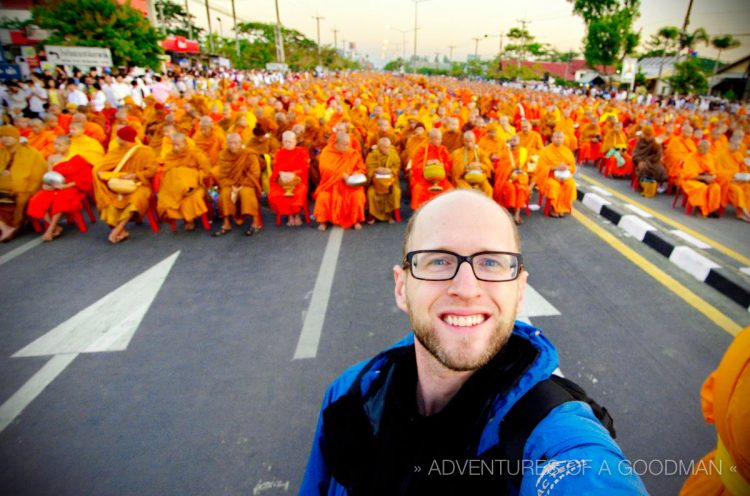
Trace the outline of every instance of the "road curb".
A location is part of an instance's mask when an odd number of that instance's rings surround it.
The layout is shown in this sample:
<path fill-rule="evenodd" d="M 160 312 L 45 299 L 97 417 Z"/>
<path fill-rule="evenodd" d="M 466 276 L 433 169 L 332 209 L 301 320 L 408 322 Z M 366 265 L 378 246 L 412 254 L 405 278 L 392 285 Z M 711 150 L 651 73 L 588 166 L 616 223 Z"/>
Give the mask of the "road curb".
<path fill-rule="evenodd" d="M 637 215 L 623 210 L 618 206 L 613 204 L 606 198 L 595 193 L 585 191 L 579 187 L 577 191 L 577 200 L 590 210 L 606 219 L 613 224 L 666 258 L 672 263 L 698 280 L 705 283 L 733 301 L 737 303 L 750 312 L 750 284 L 720 265 L 704 256 L 696 250 L 683 244 L 678 238 L 670 233 L 662 231 Z"/>

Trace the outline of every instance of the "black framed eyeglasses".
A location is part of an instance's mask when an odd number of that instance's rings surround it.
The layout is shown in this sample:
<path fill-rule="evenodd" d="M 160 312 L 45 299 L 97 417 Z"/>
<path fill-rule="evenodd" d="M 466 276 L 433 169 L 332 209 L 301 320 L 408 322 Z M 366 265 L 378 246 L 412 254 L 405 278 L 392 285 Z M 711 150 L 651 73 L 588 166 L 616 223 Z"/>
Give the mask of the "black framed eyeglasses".
<path fill-rule="evenodd" d="M 430 281 L 446 281 L 454 278 L 463 262 L 468 262 L 475 276 L 479 280 L 489 282 L 505 282 L 517 279 L 523 269 L 523 259 L 520 253 L 494 251 L 479 252 L 468 256 L 463 256 L 447 250 L 418 250 L 407 253 L 403 261 L 403 269 L 409 269 L 415 279 Z"/>

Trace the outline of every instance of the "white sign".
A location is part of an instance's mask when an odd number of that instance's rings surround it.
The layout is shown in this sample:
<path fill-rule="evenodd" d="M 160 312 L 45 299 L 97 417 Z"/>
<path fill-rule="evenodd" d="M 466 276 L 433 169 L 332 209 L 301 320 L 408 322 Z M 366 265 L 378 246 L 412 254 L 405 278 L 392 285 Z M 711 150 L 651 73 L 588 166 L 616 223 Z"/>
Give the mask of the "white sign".
<path fill-rule="evenodd" d="M 629 83 L 634 82 L 637 71 L 638 62 L 636 58 L 624 58 L 621 73 L 621 82 L 625 83 Z"/>
<path fill-rule="evenodd" d="M 266 70 L 272 72 L 284 72 L 288 71 L 288 67 L 286 64 L 278 63 L 267 63 L 266 66 Z"/>
<path fill-rule="evenodd" d="M 112 67 L 113 65 L 110 48 L 90 47 L 60 46 L 55 46 L 45 45 L 45 51 L 48 62 L 58 65 L 68 65 L 80 67 Z"/>

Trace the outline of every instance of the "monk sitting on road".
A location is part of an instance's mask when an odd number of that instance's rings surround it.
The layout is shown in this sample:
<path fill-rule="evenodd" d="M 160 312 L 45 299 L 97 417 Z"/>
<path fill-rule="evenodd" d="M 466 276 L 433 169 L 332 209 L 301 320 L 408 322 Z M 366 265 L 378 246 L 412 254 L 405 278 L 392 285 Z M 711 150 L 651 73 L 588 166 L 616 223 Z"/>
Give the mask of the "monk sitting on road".
<path fill-rule="evenodd" d="M 119 146 L 105 156 L 102 162 L 94 167 L 94 188 L 97 205 L 102 220 L 112 227 L 108 239 L 114 245 L 128 238 L 130 233 L 125 230 L 126 225 L 132 218 L 141 218 L 147 213 L 152 192 L 151 180 L 156 170 L 156 155 L 150 147 L 136 144 L 136 130 L 128 125 L 117 130 L 116 137 Z M 135 189 L 131 192 L 114 191 L 115 185 L 109 183 L 111 179 L 129 180 L 134 182 Z"/>
<path fill-rule="evenodd" d="M 84 127 L 82 123 L 78 122 L 70 122 L 70 145 L 68 153 L 69 158 L 78 154 L 94 166 L 96 166 L 101 163 L 105 156 L 105 151 L 101 144 L 95 139 L 84 134 Z M 111 147 L 113 151 L 117 147 Z M 115 142 L 120 143 L 117 140 Z"/>
<path fill-rule="evenodd" d="M 575 158 L 570 150 L 564 146 L 565 134 L 557 130 L 552 136 L 552 142 L 543 149 L 534 176 L 534 183 L 538 185 L 541 193 L 546 196 L 551 206 L 551 216 L 559 218 L 571 212 L 573 203 L 576 197 L 576 185 L 573 175 L 576 171 Z"/>
<path fill-rule="evenodd" d="M 17 128 L 9 125 L 0 127 L 0 189 L 0 241 L 5 242 L 11 240 L 22 223 L 27 203 L 31 197 L 42 186 L 42 178 L 47 169 L 47 164 L 40 152 L 25 144 L 19 144 L 20 134 Z"/>
<path fill-rule="evenodd" d="M 722 189 L 721 206 L 732 205 L 735 209 L 737 219 L 750 223 L 750 180 L 741 181 L 735 176 L 739 173 L 744 173 L 750 175 L 750 169 L 745 162 L 745 156 L 742 152 L 742 141 L 740 136 L 733 136 L 728 145 L 716 158 L 717 180 Z"/>
<path fill-rule="evenodd" d="M 530 181 L 527 169 L 528 151 L 520 145 L 520 140 L 517 135 L 513 135 L 508 142 L 509 152 L 502 155 L 495 170 L 495 184 L 493 190 L 493 199 L 513 213 L 515 222 L 518 226 L 523 222 L 520 216 L 520 210 L 527 205 L 530 193 Z"/>
<path fill-rule="evenodd" d="M 176 132 L 171 139 L 171 150 L 164 159 L 164 172 L 159 191 L 157 205 L 157 212 L 160 218 L 175 219 L 184 219 L 186 232 L 195 230 L 195 219 L 209 211 L 205 201 L 206 192 L 205 183 L 210 175 L 210 165 L 206 156 L 198 149 L 189 147 L 185 135 Z"/>
<path fill-rule="evenodd" d="M 579 163 L 583 164 L 587 162 L 596 162 L 602 157 L 601 144 L 602 137 L 599 125 L 592 112 L 586 112 L 586 123 L 580 129 L 578 156 Z"/>
<path fill-rule="evenodd" d="M 632 175 L 633 171 L 633 164 L 631 156 L 627 152 L 628 144 L 628 140 L 623 130 L 622 122 L 618 121 L 614 123 L 612 130 L 608 131 L 604 138 L 601 148 L 603 154 L 604 166 L 604 175 L 609 176 L 624 177 Z"/>
<path fill-rule="evenodd" d="M 55 143 L 55 153 L 49 157 L 52 170 L 61 174 L 64 178 L 64 184 L 43 184 L 42 189 L 32 196 L 28 204 L 27 215 L 33 219 L 44 220 L 47 224 L 47 228 L 42 237 L 43 241 L 48 242 L 62 235 L 63 229 L 59 224 L 62 215 L 79 211 L 82 207 L 82 202 L 84 198 L 91 195 L 92 187 L 92 165 L 78 154 L 66 160 L 70 145 L 70 140 L 68 136 L 63 135 L 56 138 Z"/>
<path fill-rule="evenodd" d="M 400 208 L 401 196 L 401 191 L 399 183 L 400 159 L 389 138 L 383 137 L 378 142 L 377 147 L 368 154 L 366 162 L 369 186 L 367 190 L 368 210 L 371 217 L 368 223 L 373 224 L 375 220 L 394 223 L 393 212 Z"/>
<path fill-rule="evenodd" d="M 639 182 L 648 179 L 661 183 L 667 181 L 667 172 L 662 162 L 662 147 L 655 139 L 654 130 L 651 126 L 646 126 L 641 130 L 641 135 L 636 143 L 632 156 Z"/>
<path fill-rule="evenodd" d="M 411 206 L 413 210 L 418 209 L 425 202 L 443 192 L 455 188 L 451 182 L 452 174 L 452 163 L 449 152 L 441 143 L 442 135 L 439 129 L 433 129 L 428 133 L 429 143 L 417 150 L 414 155 L 410 177 L 411 197 Z"/>
<path fill-rule="evenodd" d="M 680 136 L 672 136 L 669 141 L 664 153 L 664 163 L 666 167 L 669 181 L 673 184 L 679 187 L 682 169 L 685 162 L 689 156 L 695 154 L 697 150 L 696 143 L 692 138 L 693 132 L 693 128 L 687 123 L 682 127 Z"/>
<path fill-rule="evenodd" d="M 273 170 L 269 183 L 268 201 L 271 208 L 277 215 L 288 216 L 287 226 L 303 226 L 303 221 L 301 215 L 307 201 L 310 160 L 308 149 L 297 145 L 297 135 L 291 131 L 285 131 L 282 135 L 282 148 L 275 153 Z"/>
<path fill-rule="evenodd" d="M 45 127 L 41 119 L 35 119 L 30 119 L 30 123 L 31 132 L 27 138 L 29 145 L 39 151 L 43 156 L 46 159 L 55 152 L 55 148 L 54 144 L 57 136 L 62 135 L 62 132 L 56 134 L 55 130 Z"/>
<path fill-rule="evenodd" d="M 259 203 L 261 192 L 260 176 L 261 172 L 258 156 L 250 150 L 242 147 L 241 135 L 232 133 L 227 136 L 226 147 L 219 155 L 218 181 L 220 189 L 219 196 L 219 209 L 222 220 L 222 228 L 214 233 L 214 237 L 223 236 L 232 230 L 230 217 L 234 217 L 237 224 L 241 225 L 246 217 L 252 217 L 252 224 L 245 232 L 245 236 L 251 236 L 260 231 L 262 224 Z"/>
<path fill-rule="evenodd" d="M 326 146 L 320 154 L 319 165 L 321 180 L 314 194 L 315 202 L 314 214 L 319 224 L 318 229 L 324 231 L 330 223 L 346 228 L 361 229 L 361 223 L 364 219 L 364 210 L 366 198 L 363 186 L 351 186 L 346 182 L 353 174 L 364 174 L 367 170 L 359 152 L 351 146 L 349 134 L 340 131 L 336 136 L 335 142 Z"/>
<path fill-rule="evenodd" d="M 224 134 L 220 127 L 215 125 L 210 116 L 204 116 L 200 118 L 199 131 L 194 135 L 193 139 L 197 148 L 203 152 L 209 160 L 211 164 L 216 164 L 218 160 L 219 154 L 224 146 L 225 140 Z"/>
<path fill-rule="evenodd" d="M 520 140 L 520 145 L 528 150 L 529 155 L 538 155 L 544 146 L 542 138 L 538 132 L 533 130 L 531 122 L 527 120 L 523 120 L 521 123 L 521 131 L 518 135 Z"/>
<path fill-rule="evenodd" d="M 476 145 L 476 140 L 475 133 L 471 131 L 466 131 L 463 136 L 464 146 L 454 151 L 451 155 L 453 184 L 458 188 L 469 189 L 473 188 L 479 190 L 489 197 L 492 197 L 492 188 L 491 183 L 493 168 L 489 158 L 485 152 Z"/>
<path fill-rule="evenodd" d="M 717 176 L 714 158 L 710 151 L 710 142 L 704 139 L 699 142 L 696 153 L 687 157 L 683 166 L 680 186 L 687 196 L 688 203 L 695 208 L 700 208 L 703 216 L 713 215 L 721 207 L 721 185 L 716 181 Z"/>

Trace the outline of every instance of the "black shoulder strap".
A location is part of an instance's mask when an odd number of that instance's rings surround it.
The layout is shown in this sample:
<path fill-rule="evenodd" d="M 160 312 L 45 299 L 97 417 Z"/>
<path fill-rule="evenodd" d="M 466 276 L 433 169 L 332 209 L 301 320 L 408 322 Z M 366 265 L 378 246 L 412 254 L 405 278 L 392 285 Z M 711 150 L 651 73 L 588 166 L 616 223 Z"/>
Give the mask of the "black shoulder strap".
<path fill-rule="evenodd" d="M 524 472 L 521 471 L 524 449 L 528 438 L 536 427 L 553 409 L 562 404 L 571 401 L 581 401 L 590 405 L 594 413 L 614 438 L 616 434 L 614 429 L 613 420 L 607 409 L 591 399 L 581 387 L 572 381 L 555 375 L 539 382 L 514 404 L 504 418 L 501 424 L 500 432 L 499 455 L 508 462 L 511 484 L 519 489 Z"/>

